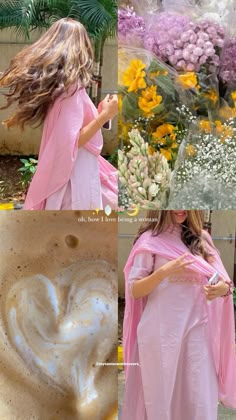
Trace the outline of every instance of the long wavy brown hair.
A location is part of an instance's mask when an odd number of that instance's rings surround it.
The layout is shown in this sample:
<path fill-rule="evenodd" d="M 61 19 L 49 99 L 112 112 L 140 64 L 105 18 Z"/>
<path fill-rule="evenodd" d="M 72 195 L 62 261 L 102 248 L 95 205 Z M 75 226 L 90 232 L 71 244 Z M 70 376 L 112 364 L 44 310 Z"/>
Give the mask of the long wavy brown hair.
<path fill-rule="evenodd" d="M 11 104 L 16 103 L 17 106 L 15 111 L 11 117 L 3 122 L 8 128 L 14 126 L 19 125 L 23 130 L 25 123 L 33 126 L 41 124 L 44 120 L 50 107 L 61 94 L 68 91 L 69 87 L 74 86 L 86 87 L 90 84 L 93 62 L 93 51 L 90 39 L 84 26 L 79 22 L 69 18 L 63 18 L 52 25 L 48 31 L 36 42 L 20 51 L 11 61 L 9 67 L 0 76 L 0 86 L 8 89 L 8 93 L 4 94 L 7 98 L 7 104 L 0 109 L 7 109 Z"/>
<path fill-rule="evenodd" d="M 213 253 L 209 252 L 209 244 L 206 244 L 206 240 L 202 234 L 203 228 L 203 223 L 204 219 L 203 212 L 198 210 L 188 210 L 186 219 L 181 225 L 181 238 L 184 244 L 189 248 L 190 252 L 194 255 L 201 255 L 206 261 L 211 262 Z M 163 232 L 171 226 L 174 222 L 173 214 L 171 210 L 161 210 L 159 211 L 151 210 L 147 212 L 146 221 L 141 225 L 135 238 L 134 244 L 142 234 L 146 231 L 151 230 L 152 236 L 156 236 Z"/>

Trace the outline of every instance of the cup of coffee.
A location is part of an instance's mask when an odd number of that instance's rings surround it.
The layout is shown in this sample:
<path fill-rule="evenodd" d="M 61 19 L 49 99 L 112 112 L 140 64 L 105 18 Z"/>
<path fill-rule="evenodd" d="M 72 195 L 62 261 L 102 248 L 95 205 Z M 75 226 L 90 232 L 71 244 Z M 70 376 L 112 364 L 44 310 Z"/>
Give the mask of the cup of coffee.
<path fill-rule="evenodd" d="M 103 212 L 45 212 L 35 211 L 7 212 L 1 211 L 0 216 L 0 259 L 0 297 L 1 301 L 0 324 L 0 342 L 1 362 L 0 385 L 0 418 L 9 420 L 18 419 L 102 420 L 115 418 L 117 403 L 116 347 L 117 337 L 117 275 L 116 271 L 117 225 L 115 216 L 108 222 L 104 221 Z"/>

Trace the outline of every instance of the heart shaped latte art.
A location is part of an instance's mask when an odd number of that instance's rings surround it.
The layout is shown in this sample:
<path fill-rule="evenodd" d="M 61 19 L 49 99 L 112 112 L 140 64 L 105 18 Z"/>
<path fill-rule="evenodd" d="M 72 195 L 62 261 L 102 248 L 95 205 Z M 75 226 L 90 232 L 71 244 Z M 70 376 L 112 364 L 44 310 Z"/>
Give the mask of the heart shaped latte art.
<path fill-rule="evenodd" d="M 24 278 L 12 286 L 8 293 L 6 301 L 6 311 L 7 327 L 12 345 L 27 365 L 31 371 L 41 375 L 42 379 L 62 392 L 72 392 L 81 403 L 86 404 L 97 398 L 98 394 L 95 383 L 96 375 L 101 367 L 96 363 L 103 363 L 109 358 L 117 338 L 117 303 L 116 286 L 117 280 L 114 268 L 107 261 L 99 260 L 95 261 L 83 261 L 72 265 L 64 270 L 53 280 L 39 274 L 28 278 Z"/>

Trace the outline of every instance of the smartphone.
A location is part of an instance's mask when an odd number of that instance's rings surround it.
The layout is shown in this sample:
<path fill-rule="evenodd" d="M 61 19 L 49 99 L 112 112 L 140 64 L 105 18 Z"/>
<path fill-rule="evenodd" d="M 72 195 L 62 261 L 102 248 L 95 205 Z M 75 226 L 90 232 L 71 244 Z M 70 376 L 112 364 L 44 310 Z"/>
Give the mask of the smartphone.
<path fill-rule="evenodd" d="M 103 128 L 107 130 L 111 130 L 111 125 L 112 127 L 111 120 L 108 120 L 103 126 Z"/>
<path fill-rule="evenodd" d="M 107 121 L 103 126 L 103 128 L 107 130 L 111 130 L 112 124 L 111 120 Z M 113 95 L 112 93 L 109 93 L 109 99 L 112 99 Z"/>
<path fill-rule="evenodd" d="M 209 285 L 213 285 L 217 284 L 219 280 L 219 276 L 218 272 L 215 272 L 209 280 L 208 283 Z M 207 303 L 208 305 L 212 303 L 212 301 L 207 300 Z"/>
<path fill-rule="evenodd" d="M 208 283 L 209 285 L 213 285 L 217 284 L 219 280 L 219 276 L 218 272 L 215 272 L 209 280 Z"/>

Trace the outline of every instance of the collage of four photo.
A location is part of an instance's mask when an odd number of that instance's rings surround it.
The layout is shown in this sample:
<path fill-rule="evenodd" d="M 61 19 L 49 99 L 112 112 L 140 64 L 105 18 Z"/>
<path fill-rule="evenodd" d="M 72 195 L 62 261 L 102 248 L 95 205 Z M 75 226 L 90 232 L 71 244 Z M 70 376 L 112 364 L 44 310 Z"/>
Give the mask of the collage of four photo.
<path fill-rule="evenodd" d="M 236 420 L 236 295 L 234 287 L 236 283 L 236 33 L 235 29 L 236 7 L 233 0 L 141 0 L 44 0 L 0 1 L 0 250 L 0 420 Z"/>

